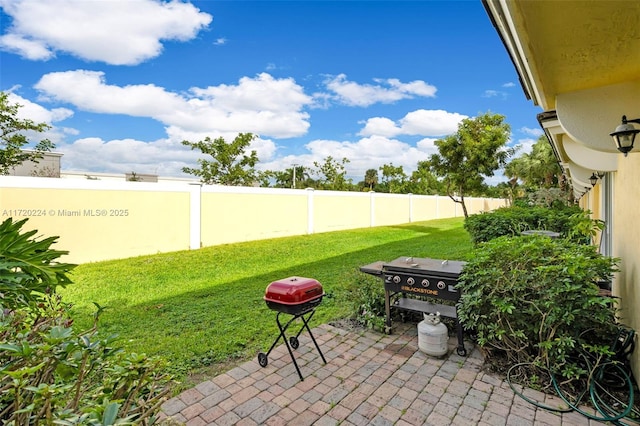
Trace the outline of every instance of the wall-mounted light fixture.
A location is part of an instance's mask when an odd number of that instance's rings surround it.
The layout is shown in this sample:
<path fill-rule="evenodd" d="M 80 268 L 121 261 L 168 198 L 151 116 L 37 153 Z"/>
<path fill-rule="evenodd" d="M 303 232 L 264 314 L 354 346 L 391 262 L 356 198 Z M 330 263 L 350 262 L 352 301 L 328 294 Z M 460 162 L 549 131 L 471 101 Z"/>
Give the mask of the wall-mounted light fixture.
<path fill-rule="evenodd" d="M 640 131 L 634 127 L 631 123 L 640 123 L 640 118 L 636 119 L 628 120 L 624 114 L 622 117 L 622 124 L 616 127 L 615 131 L 609 134 L 613 137 L 616 144 L 617 149 L 627 157 L 628 152 L 632 150 L 634 146 L 634 141 L 636 136 Z"/>
<path fill-rule="evenodd" d="M 596 187 L 595 186 L 598 180 L 598 176 L 596 176 L 595 172 L 593 172 L 589 179 L 590 183 L 591 183 L 592 187 Z"/>
<path fill-rule="evenodd" d="M 601 171 L 599 171 L 596 173 L 598 178 L 601 179 L 605 176 L 605 173 Z"/>

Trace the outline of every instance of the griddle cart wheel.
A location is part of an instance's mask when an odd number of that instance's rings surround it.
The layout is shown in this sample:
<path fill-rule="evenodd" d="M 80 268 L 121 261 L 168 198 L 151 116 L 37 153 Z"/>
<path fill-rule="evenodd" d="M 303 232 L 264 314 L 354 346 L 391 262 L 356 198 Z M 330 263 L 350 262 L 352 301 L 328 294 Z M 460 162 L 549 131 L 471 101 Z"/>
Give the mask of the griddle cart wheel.
<path fill-rule="evenodd" d="M 458 347 L 456 351 L 459 356 L 467 357 L 467 352 L 466 348 L 462 347 Z"/>
<path fill-rule="evenodd" d="M 291 336 L 289 339 L 289 343 L 292 348 L 294 349 L 298 349 L 299 345 L 299 341 L 297 337 L 295 336 Z"/>
<path fill-rule="evenodd" d="M 260 366 L 262 367 L 266 367 L 268 364 L 268 358 L 266 354 L 261 352 L 258 355 L 258 361 Z"/>

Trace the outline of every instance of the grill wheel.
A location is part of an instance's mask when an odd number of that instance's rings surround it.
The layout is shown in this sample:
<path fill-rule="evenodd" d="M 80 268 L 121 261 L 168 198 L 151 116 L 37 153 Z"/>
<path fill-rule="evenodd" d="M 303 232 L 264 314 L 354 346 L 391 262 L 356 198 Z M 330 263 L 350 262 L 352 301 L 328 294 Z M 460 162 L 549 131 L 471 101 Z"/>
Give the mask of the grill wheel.
<path fill-rule="evenodd" d="M 266 354 L 261 352 L 258 355 L 258 361 L 260 366 L 262 367 L 266 367 L 268 364 L 268 358 Z"/>

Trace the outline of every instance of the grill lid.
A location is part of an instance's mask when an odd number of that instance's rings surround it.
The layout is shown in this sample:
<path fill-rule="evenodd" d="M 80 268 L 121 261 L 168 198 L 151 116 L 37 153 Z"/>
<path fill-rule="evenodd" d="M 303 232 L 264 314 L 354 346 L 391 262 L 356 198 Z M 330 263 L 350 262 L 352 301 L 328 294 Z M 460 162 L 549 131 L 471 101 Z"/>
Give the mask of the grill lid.
<path fill-rule="evenodd" d="M 385 272 L 394 272 L 408 274 L 417 274 L 432 273 L 444 276 L 457 277 L 459 276 L 466 262 L 460 261 L 443 260 L 426 258 L 405 257 L 401 257 L 383 264 L 381 269 Z"/>
<path fill-rule="evenodd" d="M 268 302 L 286 305 L 294 305 L 303 304 L 323 297 L 324 294 L 322 286 L 316 279 L 294 276 L 269 283 L 265 291 L 264 300 Z"/>

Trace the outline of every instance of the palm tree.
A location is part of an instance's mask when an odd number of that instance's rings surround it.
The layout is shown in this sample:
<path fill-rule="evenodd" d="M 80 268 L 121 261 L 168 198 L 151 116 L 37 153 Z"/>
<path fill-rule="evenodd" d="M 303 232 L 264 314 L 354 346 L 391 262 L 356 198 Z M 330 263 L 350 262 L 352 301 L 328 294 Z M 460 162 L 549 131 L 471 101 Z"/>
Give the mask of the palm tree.
<path fill-rule="evenodd" d="M 374 186 L 378 184 L 378 173 L 376 169 L 368 169 L 365 174 L 364 181 L 365 185 L 368 185 L 370 191 L 371 190 L 372 190 Z"/>

